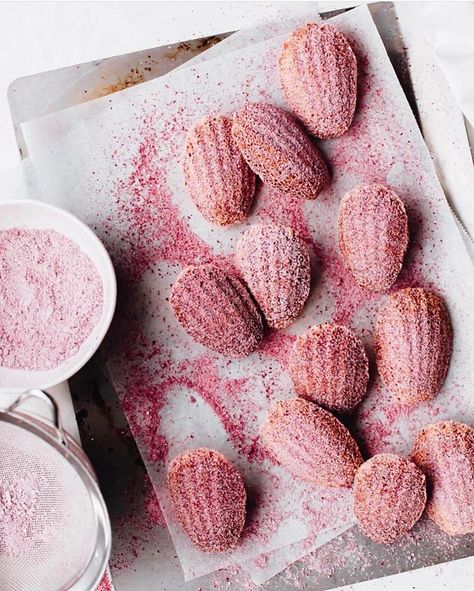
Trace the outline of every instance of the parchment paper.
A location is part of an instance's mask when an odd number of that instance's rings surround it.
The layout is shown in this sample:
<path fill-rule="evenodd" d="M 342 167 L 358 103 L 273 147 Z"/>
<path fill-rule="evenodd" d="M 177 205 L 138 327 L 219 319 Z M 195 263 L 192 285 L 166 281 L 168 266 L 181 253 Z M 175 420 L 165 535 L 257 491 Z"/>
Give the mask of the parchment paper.
<path fill-rule="evenodd" d="M 468 392 L 472 386 L 469 370 L 473 360 L 472 312 L 466 305 L 472 298 L 473 284 L 472 269 L 438 183 L 428 154 L 367 10 L 359 9 L 336 19 L 339 28 L 348 34 L 359 56 L 361 75 L 359 106 L 354 125 L 345 137 L 321 144 L 333 168 L 333 183 L 316 203 L 293 202 L 263 187 L 251 218 L 274 219 L 296 226 L 309 243 L 317 271 L 316 285 L 306 311 L 288 333 L 272 335 L 260 353 L 237 365 L 208 354 L 181 335 L 167 308 L 166 296 L 180 264 L 232 252 L 241 227 L 225 231 L 205 227 L 184 193 L 177 160 L 186 127 L 211 110 L 230 112 L 247 100 L 265 99 L 281 104 L 275 61 L 282 40 L 271 40 L 155 82 L 24 125 L 24 132 L 44 191 L 51 200 L 75 211 L 99 232 L 114 256 L 128 300 L 122 307 L 115 336 L 108 349 L 108 365 L 158 490 L 163 476 L 162 466 L 150 452 L 150 416 L 162 411 L 161 427 L 184 435 L 201 423 L 210 431 L 199 442 L 218 443 L 225 452 L 224 434 L 209 430 L 207 422 L 216 417 L 202 401 L 202 409 L 179 391 L 167 392 L 166 404 L 157 410 L 156 399 L 161 400 L 163 376 L 175 378 L 185 357 L 196 360 L 189 383 L 200 397 L 204 394 L 195 373 L 211 365 L 219 387 L 243 379 L 251 382 L 252 397 L 240 392 L 238 398 L 218 400 L 231 419 L 243 419 L 241 411 L 245 407 L 243 442 L 226 451 L 250 478 L 264 484 L 268 473 L 276 478 L 291 517 L 277 522 L 291 525 L 288 535 L 273 535 L 270 545 L 246 538 L 253 553 L 296 541 L 302 530 L 314 522 L 314 515 L 299 517 L 301 497 L 284 485 L 290 480 L 276 468 L 244 459 L 246 443 L 254 440 L 269 401 L 292 395 L 284 367 L 290 336 L 315 323 L 333 318 L 352 325 L 370 348 L 373 320 L 383 298 L 373 298 L 356 287 L 340 265 L 335 240 L 335 218 L 340 197 L 356 184 L 375 180 L 389 183 L 404 199 L 413 225 L 410 257 L 397 285 L 422 284 L 435 287 L 447 300 L 455 330 L 455 349 L 449 375 L 441 394 L 434 402 L 408 413 L 392 400 L 375 378 L 368 397 L 353 423 L 369 453 L 386 449 L 408 451 L 415 431 L 435 418 L 473 416 Z M 189 226 L 199 237 L 183 255 L 179 233 L 167 234 L 172 227 L 162 223 L 163 215 L 178 210 L 179 225 L 189 246 Z M 182 536 L 174 531 L 175 542 L 188 577 L 198 573 L 189 553 L 180 552 Z M 170 399 L 175 413 L 182 412 L 182 425 L 165 420 Z M 171 440 L 169 458 L 190 440 Z M 199 554 L 199 566 L 215 568 L 224 564 L 210 563 Z M 151 151 L 152 165 L 140 161 Z M 151 182 L 159 186 L 159 194 L 149 189 Z M 236 552 L 228 561 L 244 560 Z M 322 528 L 317 518 L 313 536 Z M 317 506 L 324 515 L 323 499 Z M 144 270 L 142 254 L 148 254 Z M 252 414 L 244 405 L 253 404 Z"/>

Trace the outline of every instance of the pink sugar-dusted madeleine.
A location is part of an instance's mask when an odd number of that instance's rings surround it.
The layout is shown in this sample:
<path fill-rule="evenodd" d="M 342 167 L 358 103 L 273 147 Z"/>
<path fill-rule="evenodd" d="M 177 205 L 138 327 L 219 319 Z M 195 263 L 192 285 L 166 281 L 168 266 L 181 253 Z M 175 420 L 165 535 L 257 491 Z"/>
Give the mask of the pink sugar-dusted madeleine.
<path fill-rule="evenodd" d="M 299 396 L 308 399 L 333 412 L 349 413 L 353 411 L 366 394 L 369 376 L 369 368 L 368 361 L 363 344 L 349 328 L 333 323 L 325 323 L 311 328 L 297 337 L 290 358 L 290 372 L 296 392 Z"/>
<path fill-rule="evenodd" d="M 442 385 L 448 370 L 452 349 L 452 330 L 448 313 L 442 299 L 432 292 L 421 288 L 407 288 L 391 294 L 378 315 L 375 332 L 375 341 L 377 368 L 387 389 L 398 397 L 402 403 L 407 404 L 424 402 L 435 397 Z"/>
<path fill-rule="evenodd" d="M 415 464 L 408 459 L 389 453 L 383 453 L 374 456 L 364 463 L 356 473 L 354 481 L 354 511 L 361 532 L 374 541 L 381 544 L 390 544 L 412 529 L 423 513 L 427 497 L 425 475 Z"/>
<path fill-rule="evenodd" d="M 412 459 L 427 476 L 428 500 L 426 508 L 427 515 L 444 531 L 451 536 L 474 533 L 474 429 L 466 424 L 452 421 L 442 421 L 429 425 L 421 430 L 415 441 L 412 453 Z"/>
<path fill-rule="evenodd" d="M 279 59 L 280 82 L 284 99 L 297 116 L 316 137 L 323 139 L 338 137 L 345 133 L 351 125 L 355 110 L 357 95 L 357 63 L 355 55 L 346 37 L 330 24 L 320 24 L 308 23 L 294 31 L 283 45 Z"/>
<path fill-rule="evenodd" d="M 246 490 L 241 474 L 233 464 L 217 451 L 203 448 L 198 448 L 185 453 L 175 458 L 171 463 L 168 471 L 167 484 L 174 513 L 180 525 L 197 548 L 206 553 L 223 552 L 236 546 L 243 530 L 246 514 Z"/>
<path fill-rule="evenodd" d="M 254 351 L 263 336 L 263 326 L 261 314 L 244 284 L 239 278 L 211 264 L 207 264 L 185 268 L 178 277 L 172 289 L 170 300 L 170 305 L 177 320 L 188 334 L 199 343 L 216 352 L 234 357 L 243 357 Z"/>
<path fill-rule="evenodd" d="M 303 399 L 299 398 L 275 403 L 269 413 L 261 433 L 263 443 L 274 458 L 284 467 L 296 477 L 309 482 L 327 487 L 342 488 L 351 487 L 356 472 L 363 460 L 357 445 L 346 427 L 330 413 L 313 403 Z"/>
<path fill-rule="evenodd" d="M 243 221 L 247 217 L 255 191 L 255 175 L 244 160 L 231 134 L 232 120 L 222 115 L 204 118 L 188 131 L 182 161 L 185 183 L 188 193 L 203 216 L 210 224 L 227 225 Z"/>
<path fill-rule="evenodd" d="M 274 328 L 283 328 L 291 324 L 301 312 L 309 295 L 311 275 L 310 260 L 305 244 L 292 228 L 271 224 L 255 224 L 242 234 L 237 246 L 236 261 L 244 279 L 256 301 L 263 312 L 268 325 Z"/>
<path fill-rule="evenodd" d="M 303 130 L 292 114 L 274 105 L 266 103 L 249 103 L 233 115 L 232 133 L 235 140 L 249 166 L 266 183 L 292 197 L 314 200 L 329 181 L 328 168 L 320 152 Z"/>
<path fill-rule="evenodd" d="M 391 190 L 380 183 L 357 187 L 346 194 L 341 202 L 338 218 L 339 244 L 343 261 L 359 285 L 369 290 L 379 292 L 389 290 L 401 270 L 408 244 L 408 220 L 403 201 Z"/>

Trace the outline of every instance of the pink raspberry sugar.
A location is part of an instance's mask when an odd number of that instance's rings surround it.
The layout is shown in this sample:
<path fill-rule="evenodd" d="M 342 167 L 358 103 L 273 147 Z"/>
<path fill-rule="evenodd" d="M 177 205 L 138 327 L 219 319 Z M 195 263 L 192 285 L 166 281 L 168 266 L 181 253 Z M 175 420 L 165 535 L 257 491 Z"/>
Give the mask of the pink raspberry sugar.
<path fill-rule="evenodd" d="M 40 488 L 40 484 L 35 474 L 19 473 L 13 479 L 0 478 L 0 553 L 12 558 L 19 556 L 30 549 L 32 541 L 32 533 L 38 509 L 37 505 Z"/>
<path fill-rule="evenodd" d="M 60 365 L 76 353 L 88 337 L 99 320 L 103 304 L 103 288 L 101 279 L 92 261 L 74 241 L 53 230 L 44 230 L 14 228 L 0 231 L 0 366 L 12 369 L 44 371 L 52 369 Z"/>

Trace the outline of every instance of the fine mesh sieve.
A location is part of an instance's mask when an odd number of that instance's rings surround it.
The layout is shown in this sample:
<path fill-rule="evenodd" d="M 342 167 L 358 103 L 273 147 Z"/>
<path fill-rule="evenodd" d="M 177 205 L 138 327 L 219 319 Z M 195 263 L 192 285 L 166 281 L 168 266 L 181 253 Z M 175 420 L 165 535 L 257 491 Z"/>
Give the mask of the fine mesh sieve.
<path fill-rule="evenodd" d="M 40 397 L 54 405 L 50 398 L 40 391 L 33 391 L 23 396 L 6 411 L 0 411 L 0 590 L 5 591 L 91 591 L 98 583 L 106 567 L 110 550 L 110 526 L 105 505 L 86 457 L 82 450 L 61 427 L 58 414 L 56 426 L 17 409 L 29 397 Z"/>

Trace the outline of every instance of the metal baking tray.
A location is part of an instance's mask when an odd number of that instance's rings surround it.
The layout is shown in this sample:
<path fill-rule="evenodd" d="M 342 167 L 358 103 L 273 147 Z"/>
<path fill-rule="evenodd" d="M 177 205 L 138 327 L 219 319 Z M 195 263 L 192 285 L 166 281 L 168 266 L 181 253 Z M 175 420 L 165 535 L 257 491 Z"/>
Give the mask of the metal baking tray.
<path fill-rule="evenodd" d="M 139 453 L 110 383 L 101 368 L 100 357 L 96 357 L 69 382 L 83 445 L 96 469 L 110 512 L 114 536 L 111 566 L 115 586 L 118 591 L 144 591 L 150 588 L 169 591 L 223 589 L 231 591 L 249 587 L 245 576 L 225 571 L 185 583 L 171 540 L 166 529 L 151 524 L 146 508 L 146 500 L 151 493 L 148 478 Z M 28 154 L 21 132 L 21 122 L 158 77 L 179 66 L 231 34 L 224 33 L 213 36 L 110 58 L 17 79 L 11 84 L 8 97 L 19 150 L 24 159 Z M 322 549 L 309 560 L 301 560 L 266 584 L 266 588 L 281 591 L 297 588 L 320 591 L 474 555 L 474 535 L 452 538 L 439 533 L 435 527 L 424 521 L 409 538 L 389 547 L 377 545 L 359 535 L 356 527 Z M 413 111 L 417 117 L 417 106 L 410 79 L 405 50 L 392 3 L 370 4 L 370 10 Z M 426 542 L 426 528 L 433 533 L 433 538 Z M 321 14 L 325 19 L 336 13 L 330 12 Z"/>

